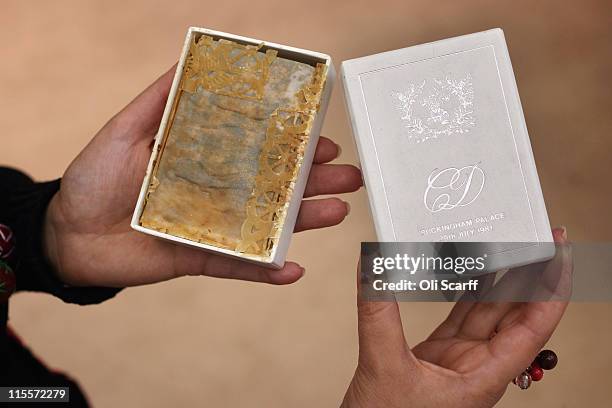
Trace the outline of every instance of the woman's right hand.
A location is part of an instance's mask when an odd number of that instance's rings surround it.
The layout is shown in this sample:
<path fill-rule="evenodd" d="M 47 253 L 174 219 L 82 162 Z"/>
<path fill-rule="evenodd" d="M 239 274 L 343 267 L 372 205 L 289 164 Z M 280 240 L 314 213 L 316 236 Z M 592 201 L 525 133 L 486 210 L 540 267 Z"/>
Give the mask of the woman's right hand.
<path fill-rule="evenodd" d="M 443 323 L 423 342 L 411 349 L 405 340 L 397 302 L 366 302 L 358 295 L 359 360 L 357 368 L 343 401 L 342 407 L 491 407 L 501 398 L 510 382 L 527 368 L 550 337 L 565 311 L 568 302 L 555 301 L 524 303 L 501 302 L 497 303 L 473 302 L 458 302 Z M 562 246 L 554 259 L 550 262 L 549 267 L 559 268 L 560 276 L 568 276 L 572 266 L 569 250 Z M 553 233 L 556 243 L 561 244 L 568 242 L 563 229 L 555 229 Z"/>
<path fill-rule="evenodd" d="M 275 270 L 160 240 L 133 230 L 130 223 L 170 88 L 174 72 L 174 67 L 161 77 L 108 122 L 70 165 L 63 177 L 60 190 L 53 198 L 48 208 L 45 223 L 44 248 L 50 263 L 64 283 L 75 286 L 100 286 L 121 287 L 148 284 L 188 275 L 202 275 L 277 284 L 290 284 L 303 277 L 304 269 L 294 262 L 287 262 L 281 270 Z M 339 155 L 339 147 L 329 139 L 320 137 L 304 197 L 339 194 L 355 191 L 362 186 L 362 178 L 359 169 L 351 165 L 328 164 Z M 328 197 L 302 201 L 295 229 L 299 231 L 329 227 L 341 223 L 348 213 L 349 205 L 338 198 Z"/>

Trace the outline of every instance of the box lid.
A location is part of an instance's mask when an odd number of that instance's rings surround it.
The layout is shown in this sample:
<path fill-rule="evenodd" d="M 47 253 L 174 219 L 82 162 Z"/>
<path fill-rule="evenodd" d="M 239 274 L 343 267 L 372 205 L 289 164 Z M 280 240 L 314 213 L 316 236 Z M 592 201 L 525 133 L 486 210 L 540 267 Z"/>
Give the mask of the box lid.
<path fill-rule="evenodd" d="M 358 150 L 377 234 L 379 241 L 445 241 L 550 242 L 552 237 L 518 93 L 503 33 L 499 28 L 487 31 L 429 43 L 342 62 L 342 78 L 347 106 Z"/>

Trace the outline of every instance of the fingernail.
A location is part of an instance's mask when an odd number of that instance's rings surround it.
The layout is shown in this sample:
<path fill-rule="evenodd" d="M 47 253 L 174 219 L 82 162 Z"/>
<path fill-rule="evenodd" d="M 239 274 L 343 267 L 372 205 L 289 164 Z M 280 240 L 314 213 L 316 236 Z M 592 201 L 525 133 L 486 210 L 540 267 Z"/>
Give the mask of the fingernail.
<path fill-rule="evenodd" d="M 340 157 L 342 153 L 342 147 L 338 144 L 336 144 L 337 148 L 337 154 L 336 158 Z"/>
<path fill-rule="evenodd" d="M 304 276 L 305 274 L 305 269 L 304 267 L 300 267 L 301 273 L 300 278 Z"/>
<path fill-rule="evenodd" d="M 348 216 L 350 214 L 351 208 L 350 204 L 348 202 L 344 202 L 346 207 L 347 214 L 346 215 Z"/>
<path fill-rule="evenodd" d="M 567 228 L 564 226 L 560 226 L 560 228 L 562 231 L 561 235 L 564 240 L 567 240 Z"/>

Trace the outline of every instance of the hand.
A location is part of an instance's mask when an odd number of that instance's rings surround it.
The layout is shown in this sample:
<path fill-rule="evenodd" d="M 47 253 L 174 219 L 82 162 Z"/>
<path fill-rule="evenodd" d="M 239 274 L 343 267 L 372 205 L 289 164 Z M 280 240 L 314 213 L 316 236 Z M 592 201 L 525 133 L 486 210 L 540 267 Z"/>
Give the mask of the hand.
<path fill-rule="evenodd" d="M 71 164 L 63 177 L 60 190 L 51 201 L 46 214 L 44 240 L 47 256 L 62 280 L 70 285 L 128 286 L 152 283 L 186 275 L 204 275 L 279 284 L 293 283 L 303 275 L 304 269 L 294 262 L 287 262 L 281 270 L 271 270 L 190 248 L 175 245 L 132 230 L 130 222 L 151 152 L 154 137 L 159 125 L 174 73 L 174 67 L 161 77 L 105 125 Z M 324 164 L 338 157 L 339 147 L 328 139 L 320 137 L 305 196 L 345 193 L 357 190 L 362 184 L 360 171 L 353 166 Z M 302 202 L 295 230 L 299 231 L 331 226 L 340 223 L 348 213 L 348 205 L 336 197 Z"/>
<path fill-rule="evenodd" d="M 358 366 L 343 401 L 342 407 L 491 407 L 501 398 L 511 380 L 526 369 L 553 333 L 568 303 L 558 301 L 523 303 L 509 303 L 457 302 L 447 318 L 427 339 L 411 350 L 405 340 L 397 302 L 366 302 L 358 298 L 359 354 Z M 557 257 L 548 264 L 553 268 L 563 268 L 562 276 L 567 276 L 571 267 L 571 260 L 568 252 L 561 247 Z M 556 242 L 565 244 L 566 238 L 562 229 L 552 231 Z"/>

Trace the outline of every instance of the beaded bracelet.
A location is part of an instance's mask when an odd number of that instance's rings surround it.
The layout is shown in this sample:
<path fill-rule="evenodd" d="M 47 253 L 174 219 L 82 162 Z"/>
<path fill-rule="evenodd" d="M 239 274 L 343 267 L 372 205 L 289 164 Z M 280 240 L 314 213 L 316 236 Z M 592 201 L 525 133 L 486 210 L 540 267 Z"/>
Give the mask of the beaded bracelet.
<path fill-rule="evenodd" d="M 512 381 L 515 384 L 521 389 L 525 390 L 529 388 L 533 381 L 540 381 L 544 375 L 544 370 L 552 370 L 558 364 L 558 356 L 551 350 L 542 350 L 533 361 L 530 366 Z"/>

